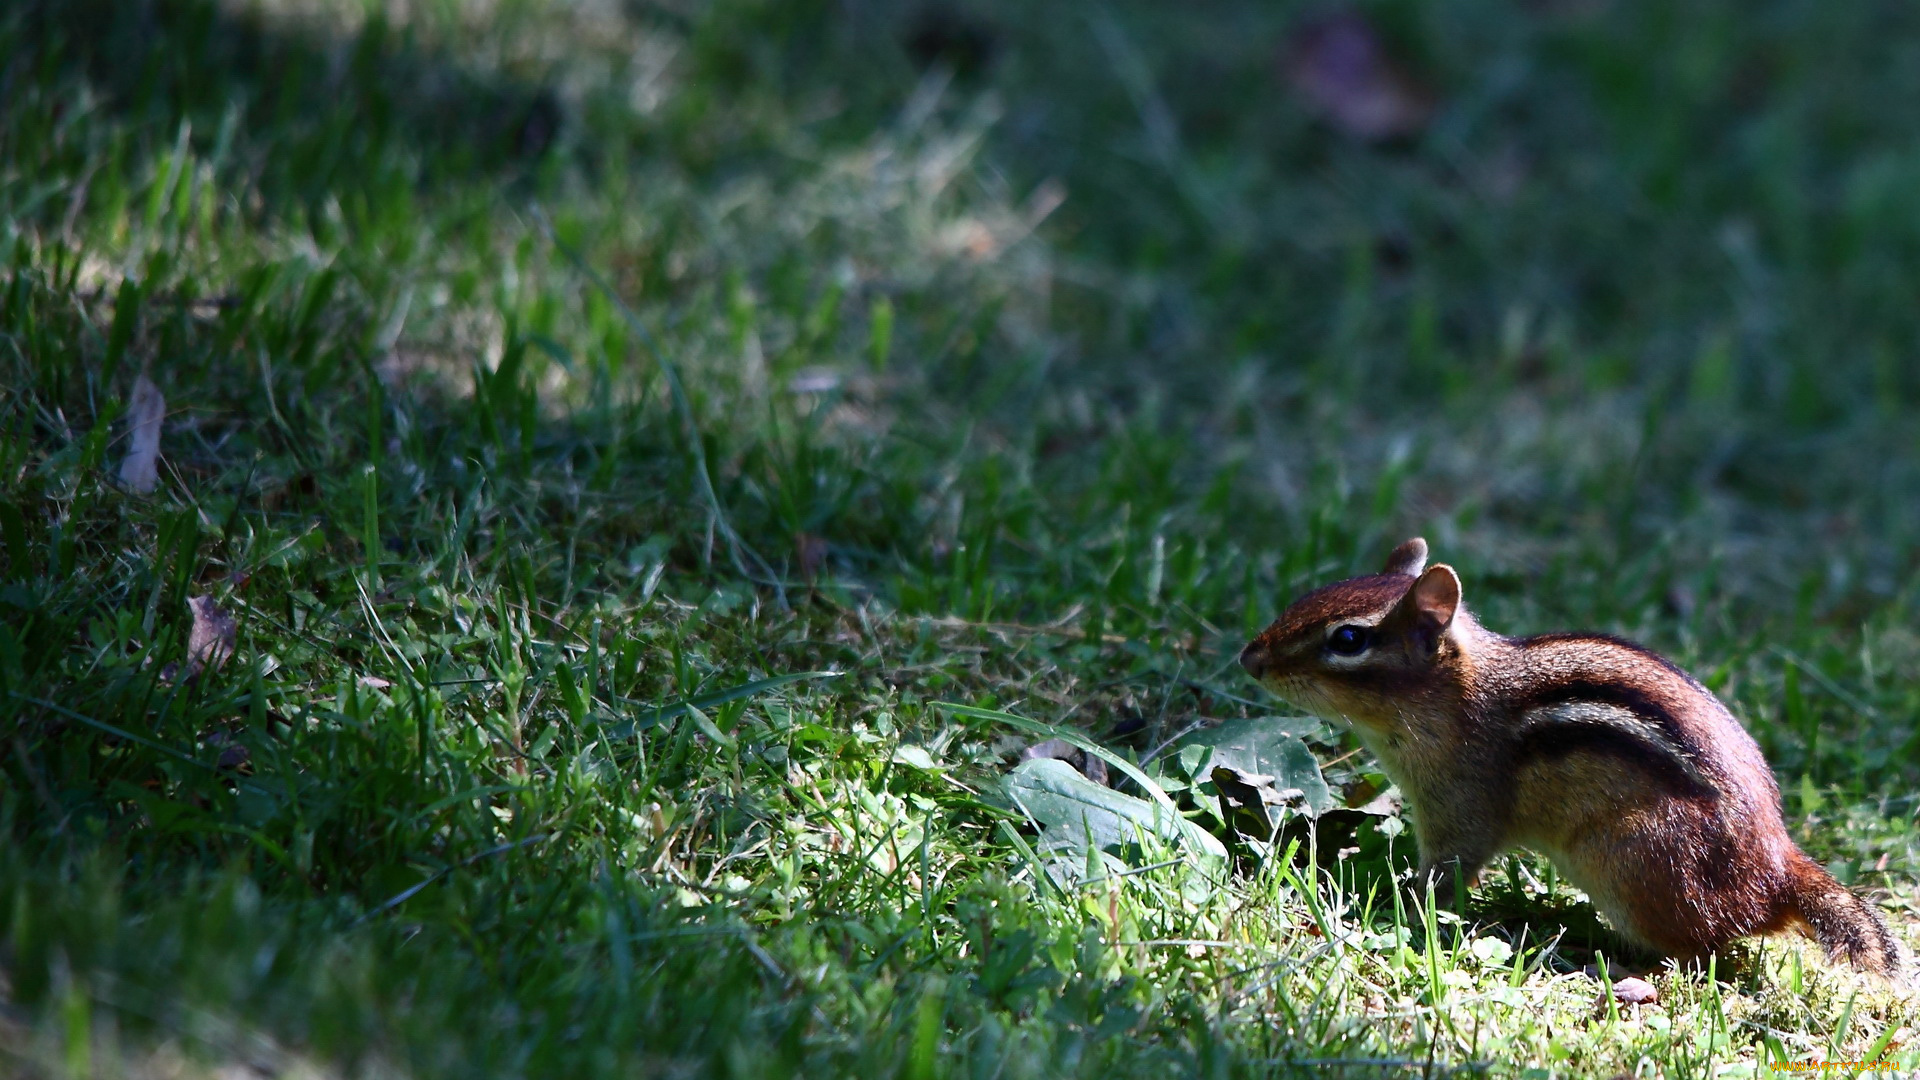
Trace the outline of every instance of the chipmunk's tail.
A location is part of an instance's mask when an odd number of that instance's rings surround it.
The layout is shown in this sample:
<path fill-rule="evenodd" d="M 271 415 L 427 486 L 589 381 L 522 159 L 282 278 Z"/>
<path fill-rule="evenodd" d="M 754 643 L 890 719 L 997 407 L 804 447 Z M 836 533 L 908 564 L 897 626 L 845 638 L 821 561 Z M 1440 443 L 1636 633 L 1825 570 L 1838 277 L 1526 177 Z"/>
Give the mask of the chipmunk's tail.
<path fill-rule="evenodd" d="M 1788 867 L 1793 903 L 1810 932 L 1831 960 L 1844 961 L 1858 969 L 1896 980 L 1901 974 L 1901 953 L 1883 918 L 1864 900 L 1834 879 L 1823 867 L 1802 852 L 1796 852 Z"/>

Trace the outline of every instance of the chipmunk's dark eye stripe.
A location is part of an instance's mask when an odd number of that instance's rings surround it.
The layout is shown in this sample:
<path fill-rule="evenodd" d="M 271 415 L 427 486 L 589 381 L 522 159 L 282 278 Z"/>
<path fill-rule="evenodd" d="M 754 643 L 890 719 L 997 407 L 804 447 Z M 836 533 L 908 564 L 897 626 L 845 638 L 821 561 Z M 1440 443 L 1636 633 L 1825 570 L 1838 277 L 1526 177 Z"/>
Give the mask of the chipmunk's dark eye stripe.
<path fill-rule="evenodd" d="M 1327 639 L 1327 647 L 1331 652 L 1341 655 L 1356 655 L 1365 650 L 1370 644 L 1370 634 L 1368 628 L 1356 625 L 1346 625 L 1336 629 Z"/>

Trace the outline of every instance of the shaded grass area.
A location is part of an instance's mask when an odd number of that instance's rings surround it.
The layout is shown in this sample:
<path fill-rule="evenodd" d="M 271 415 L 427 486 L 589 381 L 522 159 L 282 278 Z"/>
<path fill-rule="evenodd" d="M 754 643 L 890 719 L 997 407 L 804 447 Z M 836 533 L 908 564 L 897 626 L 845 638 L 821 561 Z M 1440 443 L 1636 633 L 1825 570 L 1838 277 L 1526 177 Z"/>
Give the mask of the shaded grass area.
<path fill-rule="evenodd" d="M 1595 1014 L 1591 911 L 1528 858 L 1501 867 L 1462 924 L 1376 886 L 1402 864 L 1380 851 L 1224 873 L 1145 846 L 1130 874 L 1059 886 L 999 784 L 1017 733 L 937 706 L 952 700 L 1076 726 L 1143 759 L 1198 722 L 1284 711 L 1238 677 L 1233 653 L 1290 595 L 1425 532 L 1494 628 L 1601 627 L 1669 650 L 1729 699 L 1775 762 L 1803 841 L 1913 936 L 1920 761 L 1912 344 L 1902 111 L 1913 95 L 1896 6 L 1668 16 L 1652 5 L 1373 10 L 1448 103 L 1416 144 L 1366 150 L 1312 123 L 1272 70 L 1293 13 L 1227 6 L 1195 16 L 1115 5 L 1046 18 L 1012 6 L 158 3 L 25 5 L 0 16 L 0 497 L 0 822 L 0 1055 L 34 1076 L 257 1069 L 364 1075 L 1377 1075 L 1383 1070 L 1726 1075 L 1771 1060 L 1913 1054 L 1914 1001 L 1773 945 L 1725 958 L 1734 973 L 1666 975 L 1659 1008 Z M 160 488 L 149 497 L 119 487 L 133 379 L 144 372 L 168 398 Z M 231 661 L 185 678 L 194 596 L 212 596 L 239 624 Z M 1311 736 L 1335 782 L 1366 782 L 1370 765 L 1327 729 Z"/>

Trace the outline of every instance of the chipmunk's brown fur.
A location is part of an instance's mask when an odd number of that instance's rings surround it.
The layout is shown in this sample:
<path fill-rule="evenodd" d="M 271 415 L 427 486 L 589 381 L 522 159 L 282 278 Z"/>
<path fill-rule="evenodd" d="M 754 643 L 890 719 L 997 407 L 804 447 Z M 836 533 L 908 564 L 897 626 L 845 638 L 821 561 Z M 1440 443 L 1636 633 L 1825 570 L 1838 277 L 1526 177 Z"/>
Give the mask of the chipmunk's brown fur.
<path fill-rule="evenodd" d="M 1427 544 L 1418 538 L 1396 547 L 1381 574 L 1338 582 L 1302 596 L 1242 652 L 1241 663 L 1267 687 L 1306 709 L 1347 721 L 1403 791 L 1412 808 L 1423 877 L 1450 899 L 1457 874 L 1470 881 L 1489 858 L 1513 846 L 1545 852 L 1625 935 L 1673 956 L 1696 958 L 1740 937 L 1797 928 L 1812 935 L 1830 956 L 1879 975 L 1895 976 L 1901 955 L 1881 917 L 1794 845 L 1783 824 L 1778 787 L 1756 743 L 1711 692 L 1665 659 L 1627 642 L 1601 635 L 1564 633 L 1514 639 L 1483 629 L 1462 605 L 1458 575 L 1444 564 L 1426 568 Z"/>

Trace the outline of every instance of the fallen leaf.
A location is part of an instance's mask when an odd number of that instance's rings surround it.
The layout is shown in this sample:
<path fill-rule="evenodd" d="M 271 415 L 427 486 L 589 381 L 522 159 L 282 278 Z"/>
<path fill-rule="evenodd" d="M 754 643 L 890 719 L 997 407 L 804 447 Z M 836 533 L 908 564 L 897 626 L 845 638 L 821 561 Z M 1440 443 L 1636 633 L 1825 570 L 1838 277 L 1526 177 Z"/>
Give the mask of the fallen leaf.
<path fill-rule="evenodd" d="M 1431 94 L 1392 60 L 1380 35 L 1361 14 L 1344 11 L 1309 23 L 1298 29 L 1289 43 L 1284 65 L 1288 81 L 1322 119 L 1342 133 L 1365 142 L 1381 142 L 1413 136 L 1425 128 L 1435 108 Z"/>
<path fill-rule="evenodd" d="M 811 580 L 828 557 L 828 544 L 823 538 L 809 533 L 801 533 L 795 537 L 795 550 L 797 566 L 803 577 Z"/>
<path fill-rule="evenodd" d="M 1064 183 L 1056 178 L 1050 178 L 1041 182 L 1031 193 L 1023 209 L 1023 216 L 1028 229 L 1036 228 L 1066 201 L 1068 192 Z"/>
<path fill-rule="evenodd" d="M 840 388 L 843 382 L 843 378 L 840 372 L 829 368 L 810 368 L 798 372 L 789 380 L 788 391 L 796 395 L 829 393 Z"/>
<path fill-rule="evenodd" d="M 939 771 L 940 767 L 926 748 L 913 744 L 900 744 L 894 750 L 891 756 L 894 762 L 924 771 Z"/>
<path fill-rule="evenodd" d="M 220 751 L 216 763 L 217 769 L 252 772 L 249 766 L 250 752 L 246 746 L 232 743 Z"/>
<path fill-rule="evenodd" d="M 1163 806 L 1094 783 L 1065 761 L 1048 758 L 1035 758 L 1021 762 L 1003 781 L 1005 791 L 1026 815 L 1047 831 L 1048 848 L 1084 853 L 1089 842 L 1102 849 L 1122 849 L 1135 841 L 1140 830 L 1206 858 L 1224 859 L 1227 851 L 1217 838 Z"/>
<path fill-rule="evenodd" d="M 1077 760 L 1081 755 L 1081 750 L 1062 739 L 1053 738 L 1025 747 L 1020 753 L 1020 760 L 1045 759 L 1063 760 L 1071 762 Z"/>
<path fill-rule="evenodd" d="M 1401 795 L 1397 788 L 1390 788 L 1357 805 L 1348 807 L 1353 811 L 1366 816 L 1375 817 L 1399 817 L 1402 805 Z"/>
<path fill-rule="evenodd" d="M 1629 977 L 1615 982 L 1611 988 L 1615 997 L 1623 1003 L 1633 1005 L 1651 1004 L 1660 1000 L 1657 988 L 1647 981 L 1639 978 Z"/>
<path fill-rule="evenodd" d="M 1313 754 L 1298 734 L 1312 729 L 1314 722 L 1278 717 L 1257 717 L 1230 720 L 1192 733 L 1181 740 L 1181 747 L 1212 747 L 1212 764 L 1270 778 L 1271 787 L 1294 791 L 1308 817 L 1318 816 L 1332 807 L 1335 801 Z"/>
<path fill-rule="evenodd" d="M 1596 1009 L 1605 1010 L 1609 993 L 1621 1005 L 1632 1006 L 1647 1005 L 1657 1003 L 1659 999 L 1658 989 L 1648 981 L 1635 977 L 1626 977 L 1614 982 L 1596 998 Z"/>
<path fill-rule="evenodd" d="M 1104 786 L 1110 785 L 1111 778 L 1105 762 L 1097 756 L 1087 754 L 1064 740 L 1056 739 L 1045 740 L 1023 749 L 1020 754 L 1021 760 L 1047 759 L 1064 761 L 1073 766 L 1091 781 Z"/>
<path fill-rule="evenodd" d="M 192 624 L 189 635 L 186 678 L 192 679 L 207 670 L 216 670 L 230 658 L 235 650 L 236 628 L 235 620 L 217 605 L 212 596 L 197 596 L 189 599 L 189 605 L 192 615 Z"/>
<path fill-rule="evenodd" d="M 166 406 L 164 397 L 157 386 L 143 373 L 135 382 L 127 414 L 129 429 L 129 449 L 120 466 L 119 481 L 126 489 L 137 494 L 150 494 L 157 486 L 157 461 Z"/>
<path fill-rule="evenodd" d="M 1285 797 L 1273 787 L 1273 776 L 1250 773 L 1231 766 L 1222 765 L 1213 767 L 1210 776 L 1219 792 L 1221 817 L 1235 833 L 1263 843 L 1271 842 L 1275 833 L 1275 816 L 1267 807 L 1285 803 Z"/>

